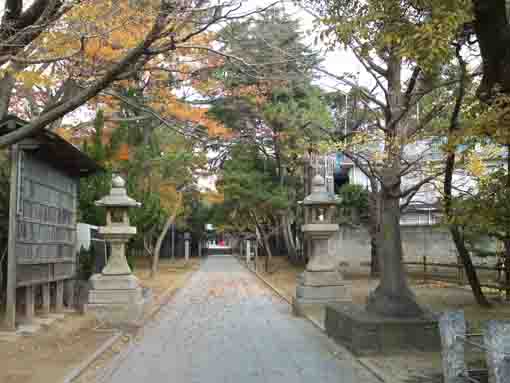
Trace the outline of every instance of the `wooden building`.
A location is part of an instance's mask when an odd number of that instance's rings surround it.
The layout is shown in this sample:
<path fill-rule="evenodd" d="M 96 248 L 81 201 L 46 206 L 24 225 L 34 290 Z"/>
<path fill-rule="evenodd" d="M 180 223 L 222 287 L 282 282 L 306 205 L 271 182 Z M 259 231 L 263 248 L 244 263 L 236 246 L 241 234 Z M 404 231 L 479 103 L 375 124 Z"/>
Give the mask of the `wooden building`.
<path fill-rule="evenodd" d="M 22 308 L 24 320 L 29 321 L 35 316 L 35 296 L 41 296 L 41 314 L 63 310 L 64 293 L 68 304 L 72 304 L 74 295 L 73 288 L 73 280 L 76 270 L 76 228 L 79 180 L 101 169 L 97 163 L 73 145 L 51 131 L 42 130 L 10 147 L 10 162 L 11 166 L 9 212 L 9 236 L 8 240 L 5 326 L 9 329 L 15 329 L 17 311 Z M 11 115 L 0 121 L 0 135 L 7 134 L 27 123 Z"/>

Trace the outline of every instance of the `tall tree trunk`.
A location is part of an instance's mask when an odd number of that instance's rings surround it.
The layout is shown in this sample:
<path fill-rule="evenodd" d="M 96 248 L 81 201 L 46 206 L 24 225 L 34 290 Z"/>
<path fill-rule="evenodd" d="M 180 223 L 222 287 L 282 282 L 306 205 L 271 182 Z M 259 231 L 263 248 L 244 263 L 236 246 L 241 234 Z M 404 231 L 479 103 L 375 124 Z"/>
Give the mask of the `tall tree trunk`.
<path fill-rule="evenodd" d="M 376 237 L 379 261 L 381 268 L 380 282 L 378 288 L 368 297 L 367 310 L 384 316 L 395 317 L 420 317 L 425 313 L 417 302 L 414 294 L 409 287 L 403 263 L 403 252 L 400 227 L 401 163 L 403 152 L 402 139 L 406 137 L 406 122 L 401 120 L 399 114 L 405 104 L 402 92 L 402 58 L 398 55 L 396 47 L 392 47 L 387 60 L 388 106 L 386 121 L 385 144 L 384 149 L 386 157 L 381 174 L 381 184 L 378 199 L 380 211 L 380 219 Z"/>
<path fill-rule="evenodd" d="M 380 194 L 381 198 L 381 229 L 378 235 L 380 263 L 381 269 L 380 283 L 376 290 L 369 295 L 367 306 L 367 310 L 384 316 L 395 317 L 419 317 L 424 313 L 420 306 L 417 304 L 415 295 L 408 286 L 407 279 L 402 261 L 403 257 L 403 253 L 400 229 L 400 213 L 399 198 L 395 198 L 393 192 L 398 194 L 398 190 L 387 191 L 383 190 Z"/>
<path fill-rule="evenodd" d="M 472 262 L 471 256 L 465 245 L 464 238 L 458 225 L 454 223 L 450 223 L 449 228 L 453 240 L 460 258 L 463 264 L 466 275 L 475 299 L 480 306 L 485 307 L 491 307 L 481 288 L 479 279 L 475 268 Z M 451 208 L 452 196 L 452 182 L 455 159 L 455 152 L 450 152 L 447 157 L 445 177 L 444 187 L 445 203 L 445 213 L 449 221 L 452 214 Z"/>
<path fill-rule="evenodd" d="M 370 273 L 373 278 L 379 274 L 380 270 L 378 251 L 378 232 L 380 229 L 380 214 L 379 203 L 380 199 L 378 195 L 379 191 L 378 192 L 379 187 L 377 179 L 373 176 L 369 176 L 370 184 L 372 189 L 369 195 L 368 204 L 368 211 L 369 215 L 368 222 L 368 229 L 371 240 L 371 254 Z"/>
<path fill-rule="evenodd" d="M 266 234 L 263 229 L 259 229 L 262 237 L 263 246 L 266 253 L 265 267 L 265 271 L 268 272 L 270 268 L 270 264 L 272 263 L 272 256 L 273 256 L 270 244 Z"/>
<path fill-rule="evenodd" d="M 290 211 L 286 211 L 288 212 L 281 217 L 282 223 L 282 231 L 285 242 L 286 247 L 288 256 L 292 263 L 297 263 L 297 253 L 295 243 L 292 234 L 291 226 L 289 218 Z"/>
<path fill-rule="evenodd" d="M 504 239 L 504 255 L 505 277 L 505 284 L 506 299 L 509 300 L 510 296 L 510 243 L 510 239 L 506 239 L 505 241 Z"/>
<path fill-rule="evenodd" d="M 508 17 L 506 0 L 473 0 L 473 8 L 475 17 L 473 24 L 477 38 L 483 62 L 483 78 L 478 91 L 479 97 L 484 101 L 490 102 L 498 90 L 503 93 L 510 94 L 510 25 L 508 22 Z"/>
<path fill-rule="evenodd" d="M 162 230 L 158 237 L 155 247 L 152 261 L 150 277 L 153 278 L 156 276 L 158 269 L 160 254 L 161 249 L 163 241 L 169 229 L 174 222 L 177 216 L 182 199 L 182 195 L 179 194 L 179 197 L 176 206 L 172 215 L 168 217 Z"/>
<path fill-rule="evenodd" d="M 370 268 L 370 276 L 372 277 L 376 277 L 379 275 L 380 269 L 378 253 L 377 242 L 376 237 L 371 235 L 371 254 L 370 259 L 371 257 Z"/>
<path fill-rule="evenodd" d="M 472 262 L 471 255 L 466 247 L 463 235 L 460 229 L 457 225 L 453 224 L 454 225 L 450 225 L 450 231 L 458 253 L 459 257 L 463 264 L 466 275 L 476 301 L 480 306 L 485 307 L 489 307 L 491 306 L 489 302 L 485 296 L 481 288 L 479 279 L 475 268 Z"/>
<path fill-rule="evenodd" d="M 171 215 L 173 216 L 168 217 L 162 230 L 159 235 L 155 246 L 154 253 L 152 261 L 150 277 L 153 278 L 156 276 L 158 269 L 160 254 L 162 244 L 167 233 L 169 229 L 173 223 L 175 219 L 175 215 Z"/>
<path fill-rule="evenodd" d="M 453 240 L 460 258 L 463 264 L 466 275 L 475 299 L 480 306 L 489 307 L 490 305 L 481 288 L 479 279 L 468 250 L 465 245 L 464 238 L 460 229 L 452 220 L 453 215 L 452 208 L 452 199 L 453 177 L 456 159 L 455 148 L 451 148 L 447 145 L 449 149 L 446 160 L 444 183 L 445 215 L 450 223 L 449 228 Z M 458 90 L 455 104 L 450 121 L 448 132 L 448 145 L 454 139 L 459 127 L 458 122 L 461 108 L 465 94 L 466 65 L 460 54 L 460 45 L 457 49 L 457 57 L 461 71 L 461 79 Z"/>
<path fill-rule="evenodd" d="M 266 272 L 269 270 L 269 266 L 271 262 L 273 254 L 272 253 L 271 246 L 268 237 L 260 223 L 257 217 L 256 213 L 252 213 L 252 216 L 254 220 L 256 228 L 256 231 L 258 239 L 262 246 L 266 254 L 265 268 Z"/>

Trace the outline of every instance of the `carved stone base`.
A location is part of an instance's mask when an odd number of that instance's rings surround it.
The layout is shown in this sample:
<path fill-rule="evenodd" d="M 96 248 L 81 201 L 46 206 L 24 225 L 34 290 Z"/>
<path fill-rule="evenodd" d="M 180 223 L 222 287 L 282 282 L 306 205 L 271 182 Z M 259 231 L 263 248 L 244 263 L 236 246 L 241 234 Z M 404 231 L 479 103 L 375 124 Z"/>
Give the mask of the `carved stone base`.
<path fill-rule="evenodd" d="M 132 274 L 126 275 L 111 275 L 105 276 L 101 274 L 94 274 L 89 280 L 91 289 L 101 290 L 116 289 L 135 289 L 139 287 L 139 282 L 137 278 Z"/>
<path fill-rule="evenodd" d="M 349 283 L 342 279 L 341 274 L 337 271 L 309 271 L 307 270 L 298 277 L 298 284 L 296 288 L 296 297 L 293 302 L 293 310 L 296 315 L 303 315 L 307 306 L 323 306 L 329 303 L 350 302 L 352 298 L 352 295 Z"/>
<path fill-rule="evenodd" d="M 332 304 L 326 306 L 326 317 L 325 321 L 326 333 L 336 341 L 350 349 L 355 354 L 359 356 L 378 354 L 389 354 L 407 350 L 440 351 L 441 347 L 437 320 L 430 314 L 414 318 L 401 318 L 387 317 L 366 311 L 364 307 L 350 303 Z"/>
<path fill-rule="evenodd" d="M 93 313 L 100 322 L 113 326 L 132 325 L 137 325 L 143 317 L 149 306 L 152 300 L 152 295 L 149 289 L 144 289 L 139 286 L 138 279 L 132 275 L 116 275 L 112 276 L 108 275 L 96 274 L 90 279 L 91 287 L 88 293 L 88 303 L 85 310 Z"/>

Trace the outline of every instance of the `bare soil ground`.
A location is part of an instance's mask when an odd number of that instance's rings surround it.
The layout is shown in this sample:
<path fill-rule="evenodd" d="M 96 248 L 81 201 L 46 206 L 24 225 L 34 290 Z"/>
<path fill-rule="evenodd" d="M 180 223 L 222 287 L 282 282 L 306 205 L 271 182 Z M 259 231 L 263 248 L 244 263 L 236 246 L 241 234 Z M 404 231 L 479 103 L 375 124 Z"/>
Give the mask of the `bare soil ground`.
<path fill-rule="evenodd" d="M 485 309 L 477 305 L 469 288 L 443 282 L 431 282 L 423 283 L 422 279 L 411 276 L 410 281 L 411 286 L 420 304 L 427 307 L 436 312 L 448 310 L 464 310 L 466 318 L 474 329 L 479 329 L 482 322 L 491 319 L 510 320 L 510 302 L 506 303 L 502 300 L 496 299 L 494 295 L 488 295 L 494 301 L 493 308 Z M 281 292 L 284 296 L 290 300 L 294 297 L 296 288 L 296 278 L 298 274 L 304 271 L 304 267 L 291 265 L 285 257 L 274 257 L 270 266 L 270 271 L 266 272 L 264 268 L 264 258 L 260 257 L 258 261 L 257 270 L 263 277 Z M 365 276 L 349 276 L 346 278 L 352 285 L 353 301 L 360 304 L 364 304 L 368 295 L 378 284 L 378 279 Z"/>
<path fill-rule="evenodd" d="M 112 336 L 113 332 L 97 328 L 97 323 L 91 315 L 81 315 L 77 313 L 67 313 L 64 318 L 53 322 L 50 326 L 44 327 L 34 335 L 26 336 L 0 338 L 0 383 L 57 383 L 63 380 L 67 375 L 81 364 Z M 164 303 L 187 279 L 199 266 L 200 260 L 192 258 L 187 265 L 180 259 L 176 261 L 162 260 L 160 264 L 160 271 L 155 279 L 149 280 L 149 259 L 140 259 L 135 262 L 135 273 L 143 285 L 153 289 L 154 304 L 155 308 Z M 91 382 L 96 372 L 113 357 L 122 351 L 128 343 L 137 333 L 128 333 L 121 338 L 92 364 L 77 381 L 84 382 Z"/>

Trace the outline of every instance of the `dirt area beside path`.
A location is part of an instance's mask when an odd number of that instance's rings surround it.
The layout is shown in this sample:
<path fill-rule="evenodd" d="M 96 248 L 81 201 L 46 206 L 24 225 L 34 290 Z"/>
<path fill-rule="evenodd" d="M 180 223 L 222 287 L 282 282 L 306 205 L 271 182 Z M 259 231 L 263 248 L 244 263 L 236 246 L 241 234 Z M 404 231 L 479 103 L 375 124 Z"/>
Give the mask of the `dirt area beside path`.
<path fill-rule="evenodd" d="M 99 347 L 111 336 L 111 332 L 99 332 L 94 330 L 95 320 L 89 315 L 80 315 L 76 313 L 66 314 L 64 318 L 55 320 L 51 325 L 42 328 L 34 335 L 16 337 L 16 339 L 0 340 L 0 383 L 48 383 L 59 382 L 70 371 L 77 366 Z"/>
<path fill-rule="evenodd" d="M 491 319 L 510 320 L 510 303 L 495 301 L 492 309 L 484 309 L 477 305 L 469 287 L 461 287 L 453 284 L 441 282 L 431 282 L 423 283 L 421 279 L 411 278 L 410 283 L 412 288 L 415 293 L 420 304 L 427 307 L 436 312 L 448 310 L 464 310 L 466 318 L 475 329 L 480 328 L 481 322 Z M 296 278 L 305 268 L 291 265 L 285 257 L 274 257 L 270 267 L 270 272 L 266 272 L 264 268 L 265 259 L 260 256 L 257 269 L 259 274 L 281 292 L 284 296 L 290 300 L 295 296 L 296 286 Z M 353 301 L 360 304 L 364 304 L 370 291 L 376 288 L 379 279 L 360 276 L 346 278 L 352 286 Z"/>
<path fill-rule="evenodd" d="M 81 365 L 115 333 L 110 330 L 97 328 L 98 324 L 90 314 L 66 313 L 64 317 L 56 320 L 48 326 L 43 326 L 35 335 L 17 336 L 0 336 L 0 383 L 59 383 L 76 368 Z M 160 271 L 155 279 L 149 279 L 149 259 L 141 259 L 135 261 L 135 275 L 140 279 L 143 286 L 153 288 L 153 310 L 164 304 L 175 291 L 184 285 L 188 278 L 200 265 L 200 260 L 192 258 L 186 265 L 182 259 L 172 261 L 163 259 L 160 264 Z M 129 342 L 138 332 L 134 331 L 121 337 L 93 363 L 77 381 L 84 382 L 92 382 L 96 372 L 102 368 L 110 359 L 122 351 Z"/>
<path fill-rule="evenodd" d="M 266 271 L 265 266 L 265 257 L 259 257 L 257 264 L 257 272 L 268 282 L 273 286 L 289 301 L 291 301 L 295 295 L 296 287 L 296 279 L 299 274 L 304 271 L 304 266 L 296 266 L 291 264 L 286 257 L 273 257 L 268 269 L 270 270 Z"/>

